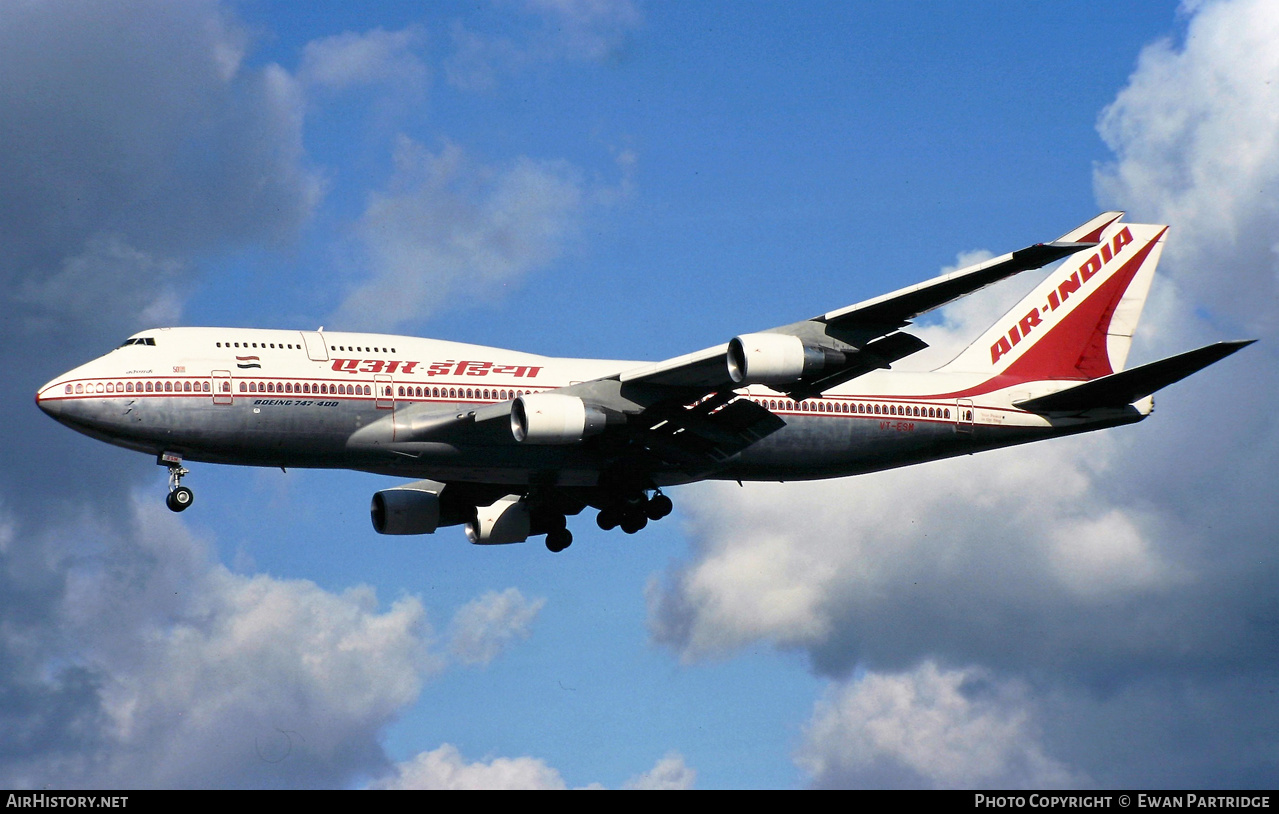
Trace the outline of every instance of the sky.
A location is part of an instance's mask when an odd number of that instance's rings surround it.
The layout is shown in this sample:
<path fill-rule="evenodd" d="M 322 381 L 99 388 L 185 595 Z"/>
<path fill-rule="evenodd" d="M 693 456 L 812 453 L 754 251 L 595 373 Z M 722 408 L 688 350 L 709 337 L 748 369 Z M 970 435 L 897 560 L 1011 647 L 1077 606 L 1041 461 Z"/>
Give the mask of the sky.
<path fill-rule="evenodd" d="M 0 485 L 0 786 L 40 788 L 779 788 L 1272 787 L 1279 770 L 1279 515 L 1273 496 L 1279 375 L 1279 5 L 1261 0 L 1103 4 L 668 3 L 592 0 L 489 0 L 433 3 L 17 2 L 0 8 L 0 326 L 3 377 Z M 32 403 L 37 386 L 145 328 L 168 325 L 354 329 L 430 336 L 555 355 L 660 360 L 873 297 L 973 260 L 1054 238 L 1107 208 L 1173 227 L 1130 360 L 1135 365 L 1221 339 L 1260 338 L 1251 348 L 1159 394 L 1154 416 L 1137 426 L 850 479 L 780 484 L 705 483 L 672 489 L 676 513 L 634 536 L 599 531 L 588 513 L 571 520 L 574 546 L 555 556 L 539 544 L 475 548 L 457 528 L 410 539 L 376 535 L 367 516 L 370 494 L 395 482 L 363 473 L 192 465 L 193 508 L 179 516 L 164 509 L 165 471 L 147 457 L 96 442 L 49 421 Z M 978 335 L 1034 281 L 1014 280 L 923 319 L 918 334 L 934 346 L 903 366 L 934 367 Z"/>

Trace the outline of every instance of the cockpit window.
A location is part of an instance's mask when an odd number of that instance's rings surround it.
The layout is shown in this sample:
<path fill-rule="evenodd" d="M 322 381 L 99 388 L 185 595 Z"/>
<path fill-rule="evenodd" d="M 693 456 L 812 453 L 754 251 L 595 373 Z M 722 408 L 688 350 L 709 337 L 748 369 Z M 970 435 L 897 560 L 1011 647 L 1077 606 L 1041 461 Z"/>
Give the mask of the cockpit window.
<path fill-rule="evenodd" d="M 132 345 L 142 345 L 155 346 L 155 339 L 152 337 L 134 337 L 125 340 L 120 347 Z"/>

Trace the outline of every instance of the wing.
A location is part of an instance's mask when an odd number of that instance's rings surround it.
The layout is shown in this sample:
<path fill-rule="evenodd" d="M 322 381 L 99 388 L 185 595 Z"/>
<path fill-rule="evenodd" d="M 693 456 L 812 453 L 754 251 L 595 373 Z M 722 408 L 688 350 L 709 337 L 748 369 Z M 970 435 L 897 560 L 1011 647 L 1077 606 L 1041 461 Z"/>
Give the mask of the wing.
<path fill-rule="evenodd" d="M 782 384 L 779 390 L 801 400 L 921 350 L 927 345 L 916 337 L 898 331 L 916 317 L 1021 272 L 1042 267 L 1095 244 L 1097 235 L 1123 213 L 1108 211 L 1052 242 L 1034 245 L 928 281 L 805 320 L 754 334 L 746 334 L 722 345 L 620 373 L 617 379 L 626 384 L 711 390 L 753 383 Z M 752 376 L 753 361 L 761 361 L 756 374 Z"/>

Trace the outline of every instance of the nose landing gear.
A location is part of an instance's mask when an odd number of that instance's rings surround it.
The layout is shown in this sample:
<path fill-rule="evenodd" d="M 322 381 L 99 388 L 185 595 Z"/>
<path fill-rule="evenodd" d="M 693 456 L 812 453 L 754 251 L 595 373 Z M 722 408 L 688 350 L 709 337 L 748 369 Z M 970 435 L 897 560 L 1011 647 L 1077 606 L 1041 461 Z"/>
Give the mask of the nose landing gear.
<path fill-rule="evenodd" d="M 157 463 L 167 467 L 169 471 L 169 492 L 165 501 L 168 508 L 174 512 L 181 512 L 188 508 L 194 500 L 193 491 L 187 487 L 181 485 L 181 480 L 185 475 L 189 474 L 189 470 L 183 467 L 181 456 L 174 453 L 165 452 L 160 455 Z"/>

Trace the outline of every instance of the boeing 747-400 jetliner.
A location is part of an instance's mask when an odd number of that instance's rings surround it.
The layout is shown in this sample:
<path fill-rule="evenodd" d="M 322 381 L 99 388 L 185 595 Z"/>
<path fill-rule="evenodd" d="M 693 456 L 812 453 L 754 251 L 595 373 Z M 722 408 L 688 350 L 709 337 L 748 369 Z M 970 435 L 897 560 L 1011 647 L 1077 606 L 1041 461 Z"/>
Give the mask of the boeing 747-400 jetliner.
<path fill-rule="evenodd" d="M 594 506 L 599 527 L 634 533 L 673 509 L 664 488 L 705 479 L 794 480 L 847 476 L 1141 421 L 1154 409 L 1151 394 L 1241 349 L 1248 341 L 1222 342 L 1126 370 L 1128 352 L 1168 227 L 1122 223 L 1122 213 L 1104 213 L 1053 242 L 1035 245 L 880 297 L 658 363 L 558 358 L 437 340 L 364 333 L 213 328 L 170 328 L 141 331 L 109 353 L 55 378 L 37 392 L 37 403 L 48 415 L 86 435 L 155 456 L 170 471 L 168 506 L 176 512 L 189 508 L 194 495 L 182 482 L 188 461 L 262 466 L 348 468 L 417 480 L 373 494 L 372 526 L 383 534 L 424 534 L 463 523 L 471 543 L 502 545 L 545 534 L 547 548 L 560 552 L 573 540 L 565 519 Z M 1045 281 L 952 361 L 932 372 L 900 372 L 889 366 L 927 346 L 904 329 L 920 315 L 1017 273 L 1064 260 Z"/>

